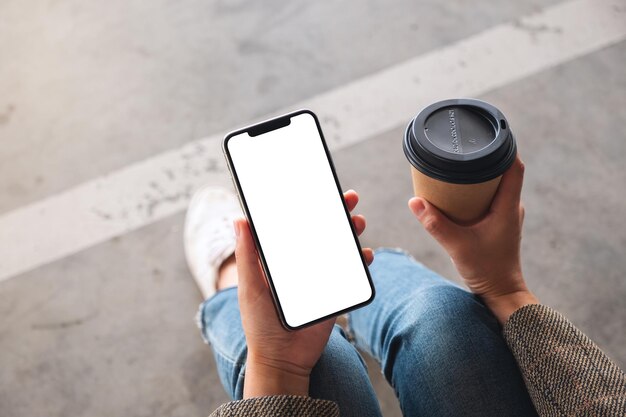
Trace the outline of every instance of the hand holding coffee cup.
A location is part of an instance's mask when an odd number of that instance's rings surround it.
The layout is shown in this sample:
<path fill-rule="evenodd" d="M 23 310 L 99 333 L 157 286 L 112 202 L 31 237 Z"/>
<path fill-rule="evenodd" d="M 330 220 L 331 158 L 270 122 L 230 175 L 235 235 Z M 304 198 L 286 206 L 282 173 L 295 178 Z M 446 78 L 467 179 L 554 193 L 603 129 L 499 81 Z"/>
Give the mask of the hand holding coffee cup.
<path fill-rule="evenodd" d="M 480 100 L 445 100 L 427 107 L 410 123 L 405 134 L 404 151 L 412 166 L 411 170 L 416 198 L 409 200 L 409 207 L 425 228 L 447 251 L 461 276 L 471 291 L 480 296 L 501 323 L 505 323 L 511 313 L 524 305 L 538 303 L 537 298 L 528 290 L 521 271 L 520 246 L 524 211 L 520 200 L 524 167 L 517 155 L 515 142 L 505 117 L 494 107 Z M 484 262 L 487 255 L 490 262 Z"/>
<path fill-rule="evenodd" d="M 516 156 L 516 143 L 505 117 L 497 108 L 485 102 L 473 99 L 455 99 L 437 102 L 425 108 L 409 123 L 405 133 L 403 145 L 405 154 L 410 163 L 415 196 L 424 198 L 439 209 L 451 219 L 458 223 L 467 224 L 478 221 L 488 210 L 499 184 L 502 175 L 512 164 Z"/>

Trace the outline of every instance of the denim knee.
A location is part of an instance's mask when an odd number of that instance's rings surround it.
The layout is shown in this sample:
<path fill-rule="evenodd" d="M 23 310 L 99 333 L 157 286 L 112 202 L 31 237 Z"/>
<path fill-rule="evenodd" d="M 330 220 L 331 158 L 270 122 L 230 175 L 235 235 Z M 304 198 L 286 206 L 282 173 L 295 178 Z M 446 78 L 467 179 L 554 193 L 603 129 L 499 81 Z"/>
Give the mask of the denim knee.
<path fill-rule="evenodd" d="M 384 374 L 395 390 L 405 415 L 534 415 L 515 361 L 502 336 L 498 322 L 477 296 L 457 287 L 449 285 L 438 285 L 416 292 L 403 305 L 403 311 L 396 315 L 384 340 L 382 365 Z M 416 386 L 423 393 L 428 395 L 416 395 Z"/>
<path fill-rule="evenodd" d="M 459 356 L 465 349 L 463 344 L 472 343 L 486 333 L 499 337 L 499 324 L 478 297 L 460 288 L 450 285 L 440 285 L 425 288 L 414 293 L 404 305 L 389 329 L 383 340 L 383 370 L 387 378 L 391 380 L 394 365 L 399 354 L 404 354 L 409 357 L 419 358 L 421 365 L 445 366 L 451 358 Z"/>

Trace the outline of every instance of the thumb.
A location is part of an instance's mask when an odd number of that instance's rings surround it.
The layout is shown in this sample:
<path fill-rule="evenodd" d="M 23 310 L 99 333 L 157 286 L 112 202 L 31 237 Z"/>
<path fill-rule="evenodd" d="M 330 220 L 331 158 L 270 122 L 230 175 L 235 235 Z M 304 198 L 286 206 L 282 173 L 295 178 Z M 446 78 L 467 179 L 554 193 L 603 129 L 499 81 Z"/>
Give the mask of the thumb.
<path fill-rule="evenodd" d="M 264 277 L 259 264 L 258 257 L 248 223 L 246 219 L 241 218 L 234 221 L 234 227 L 237 238 L 237 242 L 235 251 L 235 255 L 238 273 L 238 283 L 239 289 L 250 294 L 258 294 L 259 291 L 267 291 Z"/>
<path fill-rule="evenodd" d="M 414 197 L 408 201 L 409 207 L 415 216 L 420 222 L 426 231 L 434 238 L 449 252 L 454 244 L 459 241 L 459 235 L 463 233 L 462 227 L 454 223 L 432 204 L 422 198 Z"/>

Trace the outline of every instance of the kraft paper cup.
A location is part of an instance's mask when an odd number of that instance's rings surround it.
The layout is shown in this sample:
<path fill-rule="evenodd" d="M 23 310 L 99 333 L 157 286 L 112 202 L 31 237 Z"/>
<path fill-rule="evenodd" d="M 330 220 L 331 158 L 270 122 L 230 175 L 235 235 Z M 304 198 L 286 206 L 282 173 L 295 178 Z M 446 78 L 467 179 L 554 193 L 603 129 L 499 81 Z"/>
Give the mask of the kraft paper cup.
<path fill-rule="evenodd" d="M 415 196 L 424 198 L 437 207 L 454 221 L 465 224 L 476 222 L 488 211 L 503 173 L 512 165 L 516 156 L 516 142 L 505 117 L 497 108 L 480 100 L 470 99 L 453 99 L 435 103 L 422 110 L 408 125 L 404 135 L 403 148 L 410 165 Z"/>

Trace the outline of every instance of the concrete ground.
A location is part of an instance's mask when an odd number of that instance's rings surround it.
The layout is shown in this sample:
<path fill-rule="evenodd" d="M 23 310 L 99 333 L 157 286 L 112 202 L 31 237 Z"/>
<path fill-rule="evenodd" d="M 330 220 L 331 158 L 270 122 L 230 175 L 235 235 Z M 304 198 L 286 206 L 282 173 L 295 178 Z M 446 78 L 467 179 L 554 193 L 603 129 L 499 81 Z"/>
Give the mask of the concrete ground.
<path fill-rule="evenodd" d="M 353 4 L 325 2 L 213 2 L 125 1 L 97 2 L 40 0 L 34 4 L 4 0 L 0 8 L 0 216 L 163 151 L 224 130 L 396 64 L 558 3 L 554 1 L 491 2 L 381 1 Z M 206 415 L 227 399 L 219 383 L 210 349 L 202 343 L 193 319 L 200 297 L 183 258 L 182 236 L 183 212 L 0 282 L 0 416 Z M 560 310 L 622 367 L 626 366 L 626 229 L 625 166 L 622 160 L 626 152 L 626 40 L 553 65 L 538 73 L 487 92 L 478 97 L 497 105 L 508 117 L 527 167 L 523 200 L 527 209 L 523 246 L 524 269 L 529 285 L 543 302 Z M 333 153 L 343 189 L 354 188 L 361 194 L 360 211 L 368 218 L 368 228 L 362 239 L 363 245 L 403 247 L 436 271 L 457 281 L 457 276 L 445 253 L 419 226 L 405 206 L 411 192 L 408 168 L 400 147 L 403 125 Z M 370 370 L 385 416 L 401 415 L 393 394 L 370 359 Z"/>

